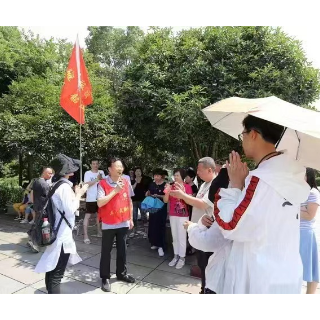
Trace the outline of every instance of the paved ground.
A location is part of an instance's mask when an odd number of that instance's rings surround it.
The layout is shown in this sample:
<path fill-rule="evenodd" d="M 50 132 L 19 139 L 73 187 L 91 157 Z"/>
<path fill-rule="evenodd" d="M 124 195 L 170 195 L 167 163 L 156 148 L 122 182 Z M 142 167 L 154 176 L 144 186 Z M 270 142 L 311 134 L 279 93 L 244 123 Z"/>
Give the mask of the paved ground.
<path fill-rule="evenodd" d="M 145 294 L 197 294 L 200 290 L 200 280 L 190 276 L 190 267 L 195 261 L 195 256 L 187 257 L 187 265 L 179 270 L 168 266 L 168 261 L 172 256 L 159 257 L 157 252 L 151 250 L 147 240 L 141 238 L 130 240 L 127 254 L 128 270 L 138 281 L 134 284 L 128 284 L 116 281 L 115 274 L 111 275 L 112 293 Z M 44 282 L 44 274 L 36 274 L 33 270 L 42 253 L 37 254 L 31 253 L 26 244 L 26 231 L 30 226 L 20 224 L 13 220 L 13 216 L 0 214 L 0 293 L 31 294 L 39 294 L 46 293 Z M 62 293 L 90 294 L 106 294 L 101 291 L 99 273 L 100 249 L 100 239 L 92 237 L 93 243 L 89 245 L 83 244 L 81 234 L 76 240 L 78 252 L 82 258 L 82 262 L 67 269 L 66 274 L 63 280 Z M 116 251 L 115 248 L 112 252 L 112 262 L 111 271 L 115 273 L 115 261 Z M 92 227 L 89 233 L 95 233 Z M 301 292 L 305 292 L 304 286 Z"/>
<path fill-rule="evenodd" d="M 147 240 L 142 238 L 130 240 L 127 254 L 128 270 L 138 281 L 134 284 L 128 284 L 117 281 L 114 273 L 111 280 L 113 293 L 146 294 L 181 294 L 200 293 L 200 280 L 190 276 L 190 266 L 195 260 L 195 256 L 187 257 L 187 264 L 182 269 L 178 270 L 167 265 L 171 256 L 158 257 L 157 251 L 151 250 Z M 36 274 L 33 270 L 41 255 L 32 253 L 26 245 L 26 232 L 29 227 L 12 220 L 15 216 L 0 214 L 0 293 L 37 294 L 45 293 L 44 274 Z M 93 243 L 89 245 L 83 244 L 81 234 L 76 240 L 78 252 L 82 258 L 82 262 L 67 269 L 62 287 L 62 293 L 106 294 L 100 288 L 99 266 L 100 256 L 100 238 L 91 238 Z M 111 272 L 115 272 L 115 265 L 116 249 L 113 249 L 112 254 Z M 89 233 L 96 233 L 93 226 Z"/>

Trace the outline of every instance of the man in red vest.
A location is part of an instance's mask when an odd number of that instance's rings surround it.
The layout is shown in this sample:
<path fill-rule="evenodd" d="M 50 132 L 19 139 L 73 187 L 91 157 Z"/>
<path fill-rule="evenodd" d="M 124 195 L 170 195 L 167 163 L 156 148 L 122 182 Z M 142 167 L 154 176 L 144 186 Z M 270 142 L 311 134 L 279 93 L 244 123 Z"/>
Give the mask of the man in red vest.
<path fill-rule="evenodd" d="M 100 265 L 100 276 L 102 280 L 102 284 L 101 289 L 106 292 L 111 292 L 110 277 L 110 265 L 111 253 L 114 239 L 116 236 L 117 250 L 116 273 L 118 280 L 130 283 L 134 283 L 135 279 L 131 276 L 127 274 L 126 261 L 126 240 L 128 229 L 133 229 L 133 208 L 131 198 L 134 194 L 131 185 L 127 180 L 122 178 L 123 170 L 123 164 L 121 160 L 117 158 L 111 158 L 108 163 L 108 167 L 109 175 L 104 179 L 100 181 L 98 185 L 97 204 L 99 208 L 98 213 L 102 223 L 102 245 Z"/>

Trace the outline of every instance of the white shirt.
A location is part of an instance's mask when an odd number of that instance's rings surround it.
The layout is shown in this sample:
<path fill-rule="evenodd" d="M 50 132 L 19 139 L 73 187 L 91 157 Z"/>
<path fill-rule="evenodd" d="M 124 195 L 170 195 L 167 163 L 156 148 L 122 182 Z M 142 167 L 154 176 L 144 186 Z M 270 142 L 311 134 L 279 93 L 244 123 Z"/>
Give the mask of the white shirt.
<path fill-rule="evenodd" d="M 86 195 L 86 202 L 96 202 L 97 200 L 97 190 L 98 182 L 96 182 L 96 183 L 88 188 Z M 101 170 L 95 173 L 90 170 L 88 171 L 86 171 L 84 177 L 84 183 L 90 182 L 95 180 L 98 176 L 99 174 L 99 172 L 104 180 L 105 176 L 105 175 L 103 171 Z"/>
<path fill-rule="evenodd" d="M 196 198 L 202 199 L 202 201 L 206 203 L 209 207 L 207 209 L 203 210 L 194 206 L 192 209 L 192 217 L 191 221 L 195 223 L 197 223 L 201 217 L 205 214 L 206 214 L 212 217 L 214 204 L 208 199 L 209 190 L 212 182 L 213 180 L 209 181 L 211 182 L 204 182 L 201 186 L 196 196 Z"/>
<path fill-rule="evenodd" d="M 206 270 L 206 274 L 211 273 L 210 278 L 216 271 L 220 276 L 221 282 L 216 282 L 212 290 L 218 293 L 269 293 L 300 293 L 302 282 L 302 265 L 299 251 L 300 241 L 299 219 L 300 205 L 308 196 L 310 188 L 304 180 L 305 169 L 296 162 L 283 155 L 272 158 L 261 163 L 258 169 L 250 172 L 245 182 L 245 188 L 241 190 L 232 188 L 220 190 L 219 194 L 220 198 L 217 202 L 215 210 L 216 221 L 212 227 L 202 232 L 196 232 L 189 238 L 191 245 L 195 244 L 192 237 L 196 235 L 196 244 L 199 249 L 205 251 L 209 249 L 216 252 Z M 194 225 L 189 229 L 197 229 Z M 216 264 L 213 264 L 216 256 Z"/>
<path fill-rule="evenodd" d="M 202 224 L 201 219 L 196 223 L 191 224 L 188 228 L 189 242 L 193 247 L 199 250 L 206 252 L 215 252 L 210 256 L 206 270 L 206 288 L 207 288 L 217 293 L 222 293 L 223 291 L 225 276 L 226 262 L 231 250 L 232 245 L 232 241 L 224 238 L 221 232 L 217 223 L 215 221 L 209 229 Z"/>
<path fill-rule="evenodd" d="M 73 239 L 72 230 L 63 219 L 55 241 L 52 245 L 46 247 L 44 254 L 41 257 L 35 269 L 35 272 L 42 273 L 52 271 L 57 265 L 60 255 L 62 244 L 65 253 L 70 253 L 69 264 L 76 264 L 82 260 L 77 253 L 75 243 Z M 55 222 L 55 226 L 57 226 L 61 216 L 58 210 L 65 212 L 65 217 L 73 228 L 75 224 L 75 213 L 79 206 L 79 201 L 76 197 L 72 189 L 72 184 L 68 179 L 63 178 L 61 179 L 67 182 L 59 186 L 52 197 L 53 209 L 56 216 Z"/>

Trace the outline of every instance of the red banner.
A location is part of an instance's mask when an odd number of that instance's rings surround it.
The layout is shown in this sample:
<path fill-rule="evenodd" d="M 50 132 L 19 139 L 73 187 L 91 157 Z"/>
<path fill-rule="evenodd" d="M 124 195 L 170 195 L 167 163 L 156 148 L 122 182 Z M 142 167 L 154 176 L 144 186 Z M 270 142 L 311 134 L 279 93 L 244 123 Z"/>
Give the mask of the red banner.
<path fill-rule="evenodd" d="M 85 106 L 89 105 L 93 103 L 92 90 L 87 70 L 84 61 L 80 47 L 77 48 L 77 44 L 75 44 L 73 49 L 68 67 L 66 73 L 60 99 L 60 104 L 65 111 L 80 124 L 85 124 Z M 78 54 L 78 62 L 77 59 L 77 52 Z"/>

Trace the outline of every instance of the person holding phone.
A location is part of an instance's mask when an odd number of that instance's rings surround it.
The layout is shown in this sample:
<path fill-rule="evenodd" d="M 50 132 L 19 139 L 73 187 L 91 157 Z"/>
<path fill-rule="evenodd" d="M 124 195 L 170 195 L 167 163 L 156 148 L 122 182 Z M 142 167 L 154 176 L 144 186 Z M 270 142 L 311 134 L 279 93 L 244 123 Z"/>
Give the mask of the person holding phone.
<path fill-rule="evenodd" d="M 167 184 L 164 192 L 165 194 L 163 200 L 165 203 L 169 203 L 169 212 L 171 229 L 173 241 L 174 257 L 170 262 L 169 266 L 173 267 L 174 265 L 177 269 L 181 269 L 185 264 L 187 237 L 186 231 L 183 226 L 184 222 L 189 219 L 189 210 L 188 206 L 184 200 L 178 199 L 170 196 L 170 191 L 175 190 L 177 185 L 184 192 L 189 195 L 192 195 L 192 189 L 190 185 L 184 182 L 186 175 L 186 171 L 183 169 L 175 169 L 173 173 L 175 182 L 171 184 Z"/>

